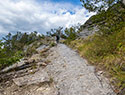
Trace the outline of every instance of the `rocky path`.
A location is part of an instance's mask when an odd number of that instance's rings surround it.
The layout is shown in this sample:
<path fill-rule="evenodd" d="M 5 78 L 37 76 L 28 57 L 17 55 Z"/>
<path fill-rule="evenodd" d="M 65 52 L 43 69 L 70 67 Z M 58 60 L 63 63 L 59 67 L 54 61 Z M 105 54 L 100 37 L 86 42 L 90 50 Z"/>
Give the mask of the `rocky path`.
<path fill-rule="evenodd" d="M 67 45 L 62 44 L 58 44 L 57 46 L 50 48 L 51 49 L 47 51 L 46 55 L 47 55 L 43 60 L 50 64 L 47 64 L 47 67 L 46 65 L 42 63 L 41 59 L 43 59 L 40 55 L 42 55 L 40 53 L 35 55 L 32 56 L 34 56 L 33 58 L 37 59 L 35 67 L 25 69 L 14 72 L 10 72 L 5 75 L 5 79 L 8 81 L 3 82 L 5 83 L 0 83 L 0 95 L 116 95 L 109 84 L 108 79 L 104 78 L 101 71 L 99 72 L 95 72 L 95 68 L 93 66 L 89 66 L 86 60 L 80 57 L 77 53 L 66 46 Z M 6 78 L 9 76 L 8 80 Z M 25 65 L 25 62 L 22 64 Z M 39 62 L 38 60 L 39 58 Z"/>
<path fill-rule="evenodd" d="M 51 49 L 51 51 L 53 51 L 48 58 L 50 61 L 51 59 L 51 64 L 47 66 L 47 69 L 50 74 L 52 77 L 55 83 L 58 90 L 58 95 L 115 95 L 112 90 L 110 85 L 109 84 L 107 79 L 102 76 L 99 72 L 97 73 L 95 73 L 95 71 L 94 67 L 90 66 L 87 65 L 87 61 L 79 56 L 78 54 L 66 46 L 67 45 L 60 44 L 58 46 Z"/>

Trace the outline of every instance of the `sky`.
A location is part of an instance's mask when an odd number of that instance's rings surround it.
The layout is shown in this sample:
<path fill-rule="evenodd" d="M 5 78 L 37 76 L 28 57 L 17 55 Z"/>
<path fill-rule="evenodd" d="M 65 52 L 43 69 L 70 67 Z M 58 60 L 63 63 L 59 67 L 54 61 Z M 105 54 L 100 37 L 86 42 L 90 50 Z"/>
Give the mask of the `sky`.
<path fill-rule="evenodd" d="M 60 26 L 64 27 L 69 27 L 71 26 L 79 24 L 77 23 L 83 24 L 87 21 L 86 20 L 90 18 L 91 16 L 95 14 L 96 13 L 90 13 L 84 8 L 82 6 L 80 2 L 80 0 L 0 0 L 0 38 L 1 38 L 10 32 L 13 34 L 14 34 L 18 31 L 25 32 L 31 32 L 36 31 L 44 34 L 50 30 L 50 29 L 57 28 Z"/>

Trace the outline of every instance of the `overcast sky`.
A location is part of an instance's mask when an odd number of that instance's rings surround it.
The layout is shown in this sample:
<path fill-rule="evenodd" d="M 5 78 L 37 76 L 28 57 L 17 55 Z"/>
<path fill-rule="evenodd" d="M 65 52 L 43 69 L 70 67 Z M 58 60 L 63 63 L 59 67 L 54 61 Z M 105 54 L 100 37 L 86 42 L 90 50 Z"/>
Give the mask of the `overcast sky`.
<path fill-rule="evenodd" d="M 60 26 L 67 27 L 78 24 L 78 23 L 83 24 L 88 18 L 94 14 L 95 13 L 91 13 L 87 12 L 82 6 L 81 7 L 80 0 L 0 0 L 0 37 L 4 36 L 5 35 L 9 32 L 10 32 L 13 34 L 17 32 L 17 31 L 26 32 L 38 31 L 40 33 L 44 33 L 48 31 L 53 28 L 56 28 Z"/>

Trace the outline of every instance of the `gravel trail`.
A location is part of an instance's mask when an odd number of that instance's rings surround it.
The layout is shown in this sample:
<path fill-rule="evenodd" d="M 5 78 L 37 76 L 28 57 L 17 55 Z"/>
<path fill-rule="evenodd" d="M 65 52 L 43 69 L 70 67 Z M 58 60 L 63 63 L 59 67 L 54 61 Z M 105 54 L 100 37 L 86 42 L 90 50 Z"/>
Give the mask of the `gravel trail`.
<path fill-rule="evenodd" d="M 55 47 L 51 48 L 50 52 L 51 51 L 52 51 L 48 57 L 48 60 L 51 60 L 51 64 L 50 64 L 45 68 L 49 71 L 47 71 L 53 80 L 55 84 L 57 89 L 58 89 L 58 95 L 116 95 L 111 88 L 110 84 L 109 86 L 109 80 L 104 77 L 103 76 L 103 75 L 98 72 L 99 73 L 95 73 L 95 69 L 93 66 L 89 66 L 86 60 L 80 57 L 77 53 L 66 46 L 67 45 L 61 44 L 59 44 Z"/>

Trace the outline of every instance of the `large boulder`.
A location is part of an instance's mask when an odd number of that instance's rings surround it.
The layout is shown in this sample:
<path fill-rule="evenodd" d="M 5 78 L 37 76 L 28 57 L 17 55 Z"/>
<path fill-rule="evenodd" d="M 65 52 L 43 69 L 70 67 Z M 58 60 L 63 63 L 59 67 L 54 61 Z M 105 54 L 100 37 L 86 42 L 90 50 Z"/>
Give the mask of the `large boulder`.
<path fill-rule="evenodd" d="M 17 78 L 13 79 L 13 81 L 16 85 L 20 87 L 20 86 L 29 85 L 43 83 L 51 81 L 50 80 L 50 79 L 46 71 L 44 70 L 39 70 L 39 71 L 33 74 L 24 76 L 22 77 Z"/>

